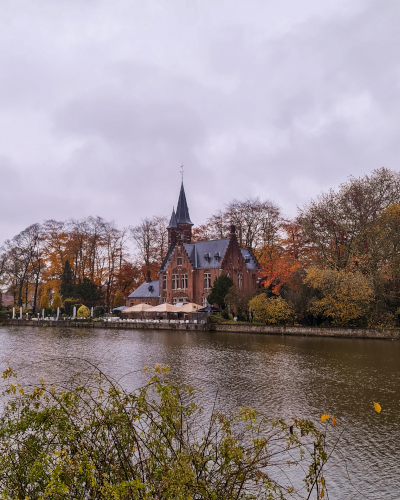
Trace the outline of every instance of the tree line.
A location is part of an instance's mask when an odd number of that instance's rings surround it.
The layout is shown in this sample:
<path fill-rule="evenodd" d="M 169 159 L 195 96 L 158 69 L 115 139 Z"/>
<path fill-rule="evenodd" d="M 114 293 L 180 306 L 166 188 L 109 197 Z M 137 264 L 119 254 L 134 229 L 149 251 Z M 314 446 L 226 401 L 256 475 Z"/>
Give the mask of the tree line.
<path fill-rule="evenodd" d="M 295 217 L 286 218 L 275 201 L 252 198 L 232 201 L 209 217 L 203 224 L 193 228 L 193 241 L 229 237 L 231 223 L 236 226 L 238 241 L 241 246 L 250 248 L 260 263 L 260 301 L 268 299 L 269 307 L 286 307 L 285 320 L 299 323 L 356 326 L 398 326 L 400 310 L 400 173 L 381 167 L 364 177 L 351 177 L 337 188 L 321 194 L 298 209 Z M 167 218 L 162 216 L 143 218 L 137 226 L 119 229 L 115 223 L 96 217 L 61 222 L 52 220 L 31 226 L 3 244 L 0 260 L 0 276 L 3 286 L 13 294 L 16 305 L 28 305 L 29 296 L 34 307 L 42 295 L 60 292 L 63 299 L 73 296 L 85 304 L 97 290 L 96 300 L 109 307 L 114 304 L 116 294 L 126 296 L 144 281 L 148 272 L 154 280 L 167 253 Z M 251 298 L 239 290 L 231 289 L 226 304 L 244 314 Z"/>
<path fill-rule="evenodd" d="M 0 285 L 14 296 L 14 305 L 30 308 L 35 312 L 41 299 L 50 304 L 55 294 L 59 292 L 63 299 L 74 298 L 88 304 L 103 304 L 110 308 L 114 303 L 115 297 L 127 295 L 145 280 L 148 270 L 155 278 L 166 251 L 167 240 L 166 235 L 167 219 L 157 216 L 142 220 L 138 226 L 119 229 L 115 222 L 110 222 L 98 217 L 89 217 L 64 221 L 48 220 L 41 224 L 37 223 L 30 226 L 11 239 L 5 241 L 0 252 Z"/>
<path fill-rule="evenodd" d="M 387 327 L 400 326 L 400 173 L 383 167 L 359 178 L 351 177 L 337 188 L 321 194 L 298 209 L 295 218 L 285 217 L 279 207 L 272 201 L 262 201 L 257 198 L 231 201 L 224 209 L 213 214 L 205 223 L 194 230 L 194 238 L 203 239 L 228 237 L 230 224 L 236 224 L 239 243 L 253 251 L 260 264 L 261 295 L 254 297 L 232 286 L 221 295 L 217 290 L 213 290 L 213 298 L 218 296 L 218 303 L 231 309 L 241 316 L 246 316 L 250 313 L 263 322 L 274 324 L 283 323 L 293 323 L 317 325 Z"/>

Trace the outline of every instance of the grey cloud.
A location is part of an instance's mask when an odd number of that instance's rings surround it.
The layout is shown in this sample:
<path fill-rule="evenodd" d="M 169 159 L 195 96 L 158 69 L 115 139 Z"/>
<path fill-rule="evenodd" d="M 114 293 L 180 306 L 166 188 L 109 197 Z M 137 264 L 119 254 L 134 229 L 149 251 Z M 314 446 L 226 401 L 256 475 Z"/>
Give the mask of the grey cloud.
<path fill-rule="evenodd" d="M 148 5 L 120 0 L 111 9 L 106 2 L 65 3 L 57 10 L 48 2 L 31 4 L 31 15 L 44 26 L 39 35 L 34 24 L 23 39 L 0 49 L 0 110 L 0 133 L 5 139 L 0 145 L 0 153 L 10 159 L 12 171 L 30 185 L 11 189 L 3 198 L 20 195 L 21 201 L 13 210 L 14 233 L 36 220 L 99 215 L 125 225 L 136 223 L 141 217 L 157 213 L 169 213 L 178 196 L 180 163 L 185 163 L 185 182 L 192 219 L 201 224 L 212 212 L 234 197 L 259 196 L 276 200 L 289 215 L 308 198 L 345 180 L 348 175 L 361 175 L 379 167 L 398 168 L 399 144 L 398 140 L 400 56 L 398 52 L 400 5 L 375 1 L 357 3 L 357 7 L 349 11 L 347 2 L 302 2 L 302 8 L 290 0 L 276 7 L 256 0 L 236 5 L 229 10 L 206 2 L 192 11 L 177 0 L 170 8 L 156 1 Z M 3 218 L 0 236 L 12 236 Z M 20 34 L 22 14 L 14 14 Z M 24 141 L 18 151 L 8 146 Z M 43 138 L 43 147 L 35 144 Z"/>

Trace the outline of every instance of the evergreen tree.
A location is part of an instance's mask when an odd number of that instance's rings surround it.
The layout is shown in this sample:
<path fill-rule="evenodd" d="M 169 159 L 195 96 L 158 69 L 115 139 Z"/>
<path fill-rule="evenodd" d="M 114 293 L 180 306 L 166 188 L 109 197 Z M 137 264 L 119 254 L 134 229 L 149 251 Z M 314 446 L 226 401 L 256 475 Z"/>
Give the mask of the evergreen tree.
<path fill-rule="evenodd" d="M 74 297 L 74 288 L 75 288 L 73 276 L 73 271 L 68 260 L 66 260 L 64 266 L 63 272 L 61 276 L 60 294 L 63 299 Z"/>
<path fill-rule="evenodd" d="M 229 290 L 234 284 L 232 279 L 228 276 L 222 273 L 214 282 L 212 287 L 211 292 L 207 298 L 208 303 L 212 305 L 213 304 L 217 304 L 219 307 L 224 308 L 225 302 L 225 298 Z"/>
<path fill-rule="evenodd" d="M 85 277 L 82 282 L 74 286 L 74 293 L 75 297 L 85 302 L 100 302 L 103 298 L 103 293 L 99 287 L 93 283 L 87 278 Z"/>

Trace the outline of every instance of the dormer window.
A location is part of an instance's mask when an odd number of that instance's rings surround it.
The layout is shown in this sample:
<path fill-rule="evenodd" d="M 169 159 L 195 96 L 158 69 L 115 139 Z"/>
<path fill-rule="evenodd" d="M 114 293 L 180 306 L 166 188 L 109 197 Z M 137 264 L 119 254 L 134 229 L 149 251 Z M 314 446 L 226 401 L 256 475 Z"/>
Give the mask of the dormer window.
<path fill-rule="evenodd" d="M 182 265 L 182 257 L 178 257 L 177 260 L 177 265 L 180 266 Z"/>
<path fill-rule="evenodd" d="M 220 253 L 221 252 L 216 252 L 214 256 L 214 259 L 218 261 L 219 261 L 221 256 Z"/>
<path fill-rule="evenodd" d="M 149 285 L 148 287 L 148 291 L 151 293 L 154 292 L 154 288 L 153 285 Z"/>

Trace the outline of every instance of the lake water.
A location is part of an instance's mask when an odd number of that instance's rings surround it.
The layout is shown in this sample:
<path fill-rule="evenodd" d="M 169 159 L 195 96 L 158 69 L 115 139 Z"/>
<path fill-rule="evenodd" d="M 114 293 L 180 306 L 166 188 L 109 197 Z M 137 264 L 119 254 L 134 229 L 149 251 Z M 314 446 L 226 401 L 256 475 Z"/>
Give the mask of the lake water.
<path fill-rule="evenodd" d="M 143 384 L 147 378 L 141 370 L 146 366 L 169 365 L 173 376 L 202 389 L 204 404 L 212 404 L 217 394 L 219 406 L 230 411 L 243 406 L 252 406 L 272 416 L 300 417 L 318 421 L 323 412 L 337 417 L 339 431 L 345 429 L 338 448 L 346 459 L 347 471 L 341 459 L 329 473 L 330 499 L 342 499 L 346 498 L 400 500 L 400 343 L 393 341 L 322 338 L 301 338 L 273 335 L 202 332 L 149 331 L 19 327 L 0 327 L 0 361 L 2 370 L 10 365 L 32 382 L 42 377 L 49 383 L 80 369 L 82 357 L 98 364 L 108 374 L 118 377 L 127 374 L 120 382 L 131 390 Z M 373 400 L 381 404 L 382 412 L 378 415 L 373 408 Z"/>

